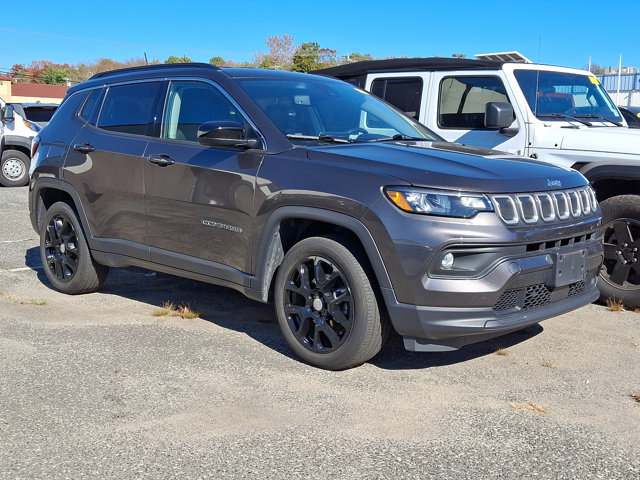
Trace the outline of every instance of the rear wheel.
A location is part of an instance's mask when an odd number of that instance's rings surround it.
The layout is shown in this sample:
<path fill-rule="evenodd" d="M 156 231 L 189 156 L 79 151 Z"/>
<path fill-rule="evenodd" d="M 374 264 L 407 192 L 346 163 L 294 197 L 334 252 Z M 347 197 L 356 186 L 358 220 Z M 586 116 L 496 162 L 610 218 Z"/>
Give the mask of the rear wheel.
<path fill-rule="evenodd" d="M 382 346 L 383 336 L 380 314 L 375 293 L 368 276 L 351 249 L 337 238 L 313 237 L 301 241 L 290 249 L 278 271 L 275 287 L 275 304 L 279 326 L 286 341 L 299 357 L 309 364 L 331 370 L 346 369 L 363 363 L 377 354 Z"/>
<path fill-rule="evenodd" d="M 44 216 L 40 236 L 40 254 L 46 277 L 56 290 L 69 294 L 88 293 L 99 289 L 106 279 L 109 268 L 95 262 L 90 253 L 87 242 L 74 210 L 67 204 L 63 202 L 57 202 L 48 209 Z"/>
<path fill-rule="evenodd" d="M 29 157 L 25 154 L 16 150 L 7 150 L 2 153 L 0 169 L 0 184 L 6 187 L 14 187 L 23 186 L 28 183 L 28 175 L 30 163 Z"/>
<path fill-rule="evenodd" d="M 604 263 L 602 267 L 598 284 L 601 294 L 601 299 L 615 298 L 621 300 L 629 307 L 640 307 L 640 196 L 634 195 L 620 195 L 601 202 L 603 217 Z"/>

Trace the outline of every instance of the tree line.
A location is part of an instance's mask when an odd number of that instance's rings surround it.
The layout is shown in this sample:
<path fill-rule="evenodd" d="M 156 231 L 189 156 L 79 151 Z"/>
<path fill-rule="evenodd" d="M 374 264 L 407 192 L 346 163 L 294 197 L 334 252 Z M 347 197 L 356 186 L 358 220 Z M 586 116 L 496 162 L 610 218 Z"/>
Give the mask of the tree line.
<path fill-rule="evenodd" d="M 240 67 L 249 67 L 307 72 L 317 69 L 365 60 L 373 60 L 371 54 L 362 54 L 354 52 L 344 56 L 339 56 L 337 51 L 321 47 L 317 42 L 309 42 L 296 45 L 293 36 L 286 34 L 267 37 L 265 41 L 268 51 L 260 51 L 255 53 L 251 61 L 239 62 L 217 56 L 210 58 L 209 63 L 217 66 Z M 98 73 L 115 69 L 152 64 L 193 62 L 186 54 L 180 57 L 172 55 L 163 61 L 157 59 L 147 60 L 145 54 L 145 58 L 134 58 L 121 62 L 106 58 L 87 63 L 82 62 L 74 65 L 56 63 L 44 60 L 35 60 L 28 64 L 15 64 L 8 73 L 14 82 L 54 84 L 79 83 Z"/>

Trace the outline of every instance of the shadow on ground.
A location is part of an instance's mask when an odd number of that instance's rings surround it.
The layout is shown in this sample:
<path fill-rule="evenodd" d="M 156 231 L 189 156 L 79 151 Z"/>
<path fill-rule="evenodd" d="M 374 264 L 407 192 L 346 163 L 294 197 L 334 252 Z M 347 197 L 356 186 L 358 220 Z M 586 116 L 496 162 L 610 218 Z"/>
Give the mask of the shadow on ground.
<path fill-rule="evenodd" d="M 231 289 L 136 267 L 112 268 L 106 281 L 100 291 L 101 294 L 113 295 L 149 304 L 150 314 L 167 302 L 177 306 L 186 305 L 200 313 L 200 318 L 224 328 L 247 334 L 257 341 L 290 358 L 298 359 L 286 344 L 279 331 L 273 306 L 254 301 Z M 508 348 L 533 337 L 544 331 L 540 325 L 533 325 L 517 332 L 494 339 L 466 346 L 458 351 L 437 353 L 419 353 L 406 351 L 403 346 L 402 338 L 393 332 L 379 354 L 368 362 L 379 368 L 393 370 L 421 369 L 455 364 L 494 353 L 499 348 Z M 26 251 L 25 264 L 36 271 L 40 282 L 52 288 L 44 273 L 38 251 L 35 247 Z"/>

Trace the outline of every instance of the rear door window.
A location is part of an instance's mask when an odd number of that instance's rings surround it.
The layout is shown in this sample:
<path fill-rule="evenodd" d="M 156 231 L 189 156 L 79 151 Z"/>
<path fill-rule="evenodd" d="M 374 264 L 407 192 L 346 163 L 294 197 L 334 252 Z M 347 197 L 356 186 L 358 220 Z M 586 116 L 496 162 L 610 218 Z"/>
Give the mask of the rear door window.
<path fill-rule="evenodd" d="M 144 82 L 132 84 L 113 86 L 108 89 L 98 120 L 97 126 L 102 129 L 117 132 L 138 135 L 151 135 L 155 118 L 155 114 L 163 82 Z"/>
<path fill-rule="evenodd" d="M 397 78 L 378 78 L 373 81 L 371 85 L 371 93 L 381 98 L 395 106 L 411 117 L 419 119 L 421 95 L 423 87 L 423 80 L 419 77 L 399 77 Z"/>

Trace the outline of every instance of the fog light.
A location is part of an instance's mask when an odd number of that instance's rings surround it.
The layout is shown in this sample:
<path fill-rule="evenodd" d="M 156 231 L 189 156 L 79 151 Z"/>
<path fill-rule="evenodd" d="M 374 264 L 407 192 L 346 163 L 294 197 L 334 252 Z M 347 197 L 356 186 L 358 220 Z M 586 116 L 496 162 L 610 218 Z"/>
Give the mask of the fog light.
<path fill-rule="evenodd" d="M 446 270 L 450 270 L 452 268 L 454 261 L 454 257 L 452 253 L 447 253 L 442 259 L 441 264 L 442 268 Z"/>

